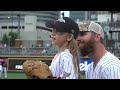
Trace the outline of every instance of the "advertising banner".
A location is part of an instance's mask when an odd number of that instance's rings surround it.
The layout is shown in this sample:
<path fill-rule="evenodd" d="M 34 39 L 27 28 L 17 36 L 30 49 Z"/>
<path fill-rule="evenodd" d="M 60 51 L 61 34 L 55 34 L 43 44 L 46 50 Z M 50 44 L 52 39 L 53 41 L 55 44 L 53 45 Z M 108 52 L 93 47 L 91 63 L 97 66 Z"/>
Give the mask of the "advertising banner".
<path fill-rule="evenodd" d="M 15 59 L 9 59 L 8 66 L 8 70 L 11 71 L 15 71 L 13 70 L 18 71 L 22 71 L 23 69 L 22 64 L 27 60 L 25 59 L 19 59 L 15 58 L 17 59 L 13 58 Z M 80 62 L 79 66 L 80 64 L 80 69 L 81 73 L 85 73 L 86 70 L 88 65 L 93 61 L 89 58 L 80 58 Z M 40 61 L 44 62 L 48 65 L 50 65 L 52 60 L 46 60 L 48 59 L 44 60 L 39 60 L 38 58 L 38 61 Z M 35 60 L 37 59 L 33 59 L 31 60 Z"/>
<path fill-rule="evenodd" d="M 85 74 L 85 72 L 88 66 L 92 61 L 90 58 L 80 58 L 80 69 L 81 73 Z"/>
<path fill-rule="evenodd" d="M 27 60 L 23 59 L 24 60 L 20 59 L 22 60 L 16 59 L 10 59 L 8 63 L 8 71 L 22 71 L 23 69 L 22 64 Z M 50 65 L 51 61 L 52 60 L 37 60 L 40 61 L 47 63 L 46 64 Z"/>

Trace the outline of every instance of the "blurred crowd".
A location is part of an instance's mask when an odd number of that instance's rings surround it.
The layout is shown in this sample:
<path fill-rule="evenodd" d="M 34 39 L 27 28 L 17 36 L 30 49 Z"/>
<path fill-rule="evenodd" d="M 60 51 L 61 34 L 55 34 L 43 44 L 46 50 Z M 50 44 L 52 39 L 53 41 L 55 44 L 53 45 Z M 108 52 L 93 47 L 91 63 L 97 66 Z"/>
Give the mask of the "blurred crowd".
<path fill-rule="evenodd" d="M 7 55 L 5 54 L 9 55 L 7 54 L 14 55 L 55 55 L 57 52 L 58 51 L 54 48 L 53 47 L 49 48 L 42 47 L 40 48 L 26 48 L 28 47 L 20 48 L 11 48 L 5 47 L 7 48 L 0 48 L 0 54 L 3 55 Z"/>

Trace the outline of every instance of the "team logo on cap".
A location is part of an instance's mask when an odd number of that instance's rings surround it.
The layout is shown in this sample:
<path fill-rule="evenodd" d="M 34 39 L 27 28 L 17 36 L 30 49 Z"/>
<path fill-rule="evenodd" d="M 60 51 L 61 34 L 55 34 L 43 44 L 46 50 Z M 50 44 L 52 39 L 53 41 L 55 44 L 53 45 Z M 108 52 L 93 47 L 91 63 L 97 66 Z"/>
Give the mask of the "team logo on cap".
<path fill-rule="evenodd" d="M 61 22 L 66 23 L 64 19 L 62 18 L 58 19 L 57 21 Z"/>
<path fill-rule="evenodd" d="M 74 30 L 72 28 L 71 33 L 74 33 Z"/>

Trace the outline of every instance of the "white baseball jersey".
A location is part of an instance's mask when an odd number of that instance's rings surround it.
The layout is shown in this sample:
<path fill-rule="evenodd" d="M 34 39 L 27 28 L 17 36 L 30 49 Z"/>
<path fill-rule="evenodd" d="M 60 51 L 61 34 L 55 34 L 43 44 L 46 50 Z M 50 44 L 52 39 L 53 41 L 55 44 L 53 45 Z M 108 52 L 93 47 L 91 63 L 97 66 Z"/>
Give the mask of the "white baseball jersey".
<path fill-rule="evenodd" d="M 68 49 L 67 49 L 65 50 L 63 51 L 65 52 L 61 52 L 57 54 L 56 54 L 52 61 L 51 65 L 49 67 L 53 75 L 53 76 L 58 77 L 62 77 L 66 74 L 69 74 L 69 76 L 65 78 L 68 79 L 78 79 L 78 75 L 75 73 L 74 68 L 73 61 L 73 57 Z"/>
<path fill-rule="evenodd" d="M 93 66 L 93 62 L 87 67 L 86 74 L 86 79 L 120 79 L 120 60 L 115 56 L 109 52 L 107 52 L 101 59 L 96 66 L 94 70 Z"/>

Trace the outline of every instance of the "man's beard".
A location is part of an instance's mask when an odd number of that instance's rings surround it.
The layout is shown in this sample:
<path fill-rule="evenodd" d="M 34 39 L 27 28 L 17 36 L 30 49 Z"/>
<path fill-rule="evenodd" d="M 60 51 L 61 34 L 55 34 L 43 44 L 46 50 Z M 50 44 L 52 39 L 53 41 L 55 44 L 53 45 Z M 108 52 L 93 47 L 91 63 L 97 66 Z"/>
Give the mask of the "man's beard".
<path fill-rule="evenodd" d="M 82 57 L 84 57 L 88 55 L 90 53 L 94 51 L 94 42 L 95 44 L 94 38 L 91 38 L 88 42 L 84 42 L 84 44 L 83 48 L 80 48 L 80 53 Z"/>

